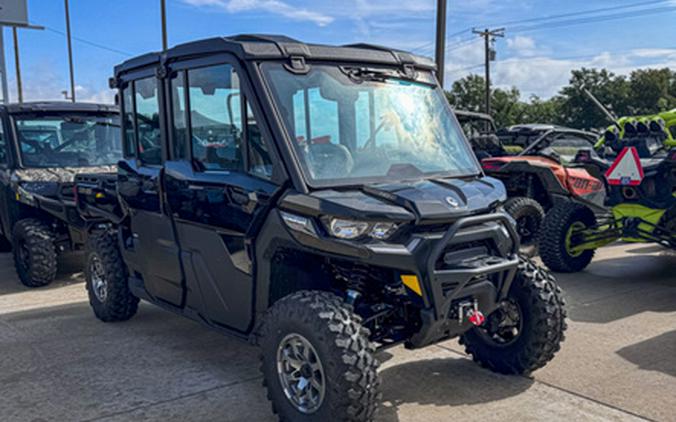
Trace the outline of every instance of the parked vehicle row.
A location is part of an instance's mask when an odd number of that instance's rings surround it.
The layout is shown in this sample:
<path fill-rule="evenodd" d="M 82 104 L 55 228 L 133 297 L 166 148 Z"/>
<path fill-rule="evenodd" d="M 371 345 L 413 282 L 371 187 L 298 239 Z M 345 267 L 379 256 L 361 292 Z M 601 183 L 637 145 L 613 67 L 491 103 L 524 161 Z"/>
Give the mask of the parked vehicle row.
<path fill-rule="evenodd" d="M 39 287 L 55 279 L 59 251 L 85 248 L 85 275 L 90 304 L 97 318 L 107 323 L 131 320 L 142 300 L 261 347 L 261 366 L 270 401 L 281 420 L 372 420 L 378 401 L 377 351 L 401 344 L 412 350 L 457 337 L 477 363 L 500 374 L 526 374 L 545 366 L 558 351 L 566 329 L 566 306 L 553 276 L 522 254 L 521 246 L 538 246 L 543 262 L 556 271 L 578 271 L 588 264 L 595 248 L 618 239 L 650 241 L 675 247 L 676 153 L 669 149 L 673 139 L 663 119 L 624 121 L 620 131 L 608 131 L 601 142 L 591 133 L 549 125 L 523 125 L 496 131 L 490 116 L 452 111 L 437 81 L 433 61 L 404 52 L 363 44 L 338 47 L 302 43 L 282 36 L 246 36 L 201 40 L 131 59 L 117 66 L 110 87 L 116 90 L 120 109 L 97 105 L 46 103 L 0 107 L 0 154 L 3 195 L 0 230 L 12 245 L 19 277 L 26 286 Z"/>
<path fill-rule="evenodd" d="M 560 272 L 575 272 L 583 270 L 592 260 L 596 249 L 619 240 L 631 242 L 656 243 L 671 249 L 676 248 L 676 145 L 673 139 L 676 128 L 674 111 L 658 115 L 621 118 L 600 137 L 592 133 L 549 125 L 521 125 L 497 131 L 489 116 L 472 113 L 460 113 L 459 118 L 468 132 L 470 142 L 486 173 L 504 181 L 510 198 L 504 208 L 515 218 L 524 244 L 536 245 L 541 259 L 550 269 Z M 472 129 L 483 128 L 483 132 Z"/>

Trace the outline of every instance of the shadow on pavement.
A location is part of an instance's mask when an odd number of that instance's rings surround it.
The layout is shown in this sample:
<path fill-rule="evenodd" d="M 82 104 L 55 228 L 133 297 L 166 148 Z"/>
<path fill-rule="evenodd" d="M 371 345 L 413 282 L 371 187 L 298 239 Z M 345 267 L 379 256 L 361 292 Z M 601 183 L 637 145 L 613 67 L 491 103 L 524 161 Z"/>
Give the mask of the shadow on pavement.
<path fill-rule="evenodd" d="M 84 265 L 83 261 L 84 255 L 80 252 L 70 252 L 59 255 L 57 279 L 50 285 L 38 288 L 29 288 L 23 285 L 19 280 L 15 270 L 13 258 L 11 253 L 4 254 L 0 254 L 0 295 L 3 295 L 34 290 L 44 290 L 56 288 L 75 283 L 79 283 L 83 281 L 83 271 Z"/>
<path fill-rule="evenodd" d="M 674 330 L 636 344 L 622 348 L 616 353 L 625 359 L 637 365 L 640 369 L 650 371 L 657 371 L 676 378 L 676 330 Z"/>
<path fill-rule="evenodd" d="M 387 422 L 399 421 L 399 408 L 404 405 L 427 405 L 453 407 L 497 401 L 520 394 L 531 387 L 533 380 L 523 377 L 497 375 L 481 368 L 469 359 L 462 358 L 432 359 L 404 363 L 381 370 L 382 388 L 383 395 L 377 419 Z"/>
<path fill-rule="evenodd" d="M 662 312 L 676 312 L 676 278 L 673 274 L 673 270 L 676 266 L 676 256 L 670 254 L 656 255 L 634 255 L 628 254 L 620 257 L 595 260 L 586 272 L 574 274 L 556 274 L 568 301 L 569 318 L 575 321 L 597 323 L 607 323 L 647 311 Z"/>
<path fill-rule="evenodd" d="M 67 420 L 87 420 L 119 414 L 122 420 L 129 420 L 131 413 L 176 401 L 196 399 L 211 391 L 211 400 L 197 400 L 207 408 L 203 413 L 224 420 L 234 412 L 245 415 L 250 406 L 265 406 L 258 411 L 262 421 L 269 413 L 267 402 L 259 402 L 260 390 L 257 349 L 243 342 L 230 339 L 192 322 L 151 306 L 144 305 L 132 320 L 124 323 L 108 324 L 96 320 L 87 302 L 39 308 L 0 315 L 0 341 L 3 357 L 0 361 L 0 421 Z M 255 388 L 247 387 L 256 398 L 236 393 L 239 384 L 251 383 L 252 378 Z M 226 392 L 238 394 L 230 398 Z M 182 420 L 190 420 L 186 414 Z M 181 420 L 174 417 L 167 420 Z"/>

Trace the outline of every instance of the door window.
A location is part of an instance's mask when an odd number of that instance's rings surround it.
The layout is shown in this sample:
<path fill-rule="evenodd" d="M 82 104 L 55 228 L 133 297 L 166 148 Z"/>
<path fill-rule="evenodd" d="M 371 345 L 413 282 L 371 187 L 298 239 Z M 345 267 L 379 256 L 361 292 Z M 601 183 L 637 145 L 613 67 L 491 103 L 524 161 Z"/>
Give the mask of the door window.
<path fill-rule="evenodd" d="M 133 94 L 133 84 L 129 83 L 122 91 L 123 105 L 124 146 L 124 153 L 125 157 L 135 157 L 136 153 L 134 129 L 134 117 Z"/>
<path fill-rule="evenodd" d="M 249 167 L 249 172 L 255 176 L 267 179 L 271 179 L 273 174 L 273 164 L 270 153 L 268 141 L 264 139 L 257 120 L 254 115 L 250 105 L 247 100 L 246 105 L 246 131 L 248 151 Z"/>
<path fill-rule="evenodd" d="M 143 79 L 139 80 L 134 83 L 136 114 L 135 113 L 136 122 L 138 149 L 138 154 L 139 158 L 144 164 L 157 165 L 161 164 L 162 158 L 162 148 L 160 132 L 158 91 L 157 86 L 157 79 L 153 77 Z"/>
<path fill-rule="evenodd" d="M 171 80 L 172 106 L 173 122 L 172 132 L 173 134 L 173 158 L 178 160 L 186 158 L 187 146 L 187 140 L 188 136 L 187 131 L 185 93 L 185 72 L 181 71 L 174 76 Z"/>
<path fill-rule="evenodd" d="M 242 157 L 242 138 L 243 134 L 241 93 L 238 75 L 230 64 L 219 65 L 195 69 L 188 71 L 188 78 L 192 157 L 194 161 L 200 164 L 204 170 L 229 171 L 239 171 L 245 169 Z"/>

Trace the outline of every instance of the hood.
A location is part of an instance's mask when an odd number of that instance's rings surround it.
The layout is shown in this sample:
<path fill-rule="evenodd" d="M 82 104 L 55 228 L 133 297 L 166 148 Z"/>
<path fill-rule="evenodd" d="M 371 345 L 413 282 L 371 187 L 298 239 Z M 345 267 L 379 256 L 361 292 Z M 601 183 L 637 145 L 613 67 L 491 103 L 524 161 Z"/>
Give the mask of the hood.
<path fill-rule="evenodd" d="M 294 194 L 287 195 L 282 202 L 284 208 L 315 216 L 333 215 L 357 219 L 399 221 L 414 221 L 428 223 L 440 223 L 454 220 L 460 217 L 484 212 L 506 199 L 506 192 L 504 186 L 499 180 L 487 177 L 468 180 L 452 179 L 439 179 L 410 182 L 383 183 L 365 186 L 360 189 L 346 191 L 330 190 L 317 191 L 308 195 Z"/>
<path fill-rule="evenodd" d="M 402 207 L 413 213 L 419 221 L 431 222 L 436 221 L 445 221 L 468 215 L 484 212 L 506 199 L 506 192 L 503 184 L 496 179 L 488 177 L 477 179 L 466 180 L 456 179 L 437 179 L 406 183 L 379 184 L 363 188 L 364 192 L 370 195 Z"/>
<path fill-rule="evenodd" d="M 106 166 L 84 167 L 49 168 L 36 168 L 18 169 L 13 172 L 12 179 L 16 182 L 44 182 L 67 183 L 73 183 L 76 175 L 83 173 L 109 173 L 117 171 L 117 165 L 110 165 Z"/>

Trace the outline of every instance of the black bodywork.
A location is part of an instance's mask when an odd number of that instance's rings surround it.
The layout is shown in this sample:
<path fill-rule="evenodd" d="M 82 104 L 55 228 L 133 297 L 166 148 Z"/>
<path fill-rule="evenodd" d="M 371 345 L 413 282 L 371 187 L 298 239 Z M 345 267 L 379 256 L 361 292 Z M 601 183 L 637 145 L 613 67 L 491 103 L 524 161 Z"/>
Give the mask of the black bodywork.
<path fill-rule="evenodd" d="M 0 105 L 0 122 L 3 141 L 3 155 L 0 159 L 0 186 L 2 190 L 0 204 L 0 234 L 11 241 L 14 224 L 21 219 L 35 218 L 51 225 L 56 235 L 56 242 L 59 250 L 79 248 L 85 242 L 86 228 L 85 221 L 80 217 L 75 207 L 74 188 L 75 175 L 81 172 L 113 172 L 116 166 L 34 168 L 23 164 L 19 148 L 18 135 L 13 122 L 13 118 L 30 116 L 38 120 L 44 116 L 83 115 L 109 116 L 118 112 L 116 107 L 107 105 L 63 102 L 40 102 L 31 103 Z"/>
<path fill-rule="evenodd" d="M 92 224 L 92 228 L 114 231 L 119 237 L 120 250 L 129 269 L 131 290 L 139 297 L 223 331 L 255 342 L 256 328 L 266 310 L 276 301 L 298 290 L 330 290 L 351 301 L 361 296 L 355 308 L 371 331 L 372 339 L 385 346 L 405 341 L 414 348 L 467 331 L 472 325 L 457 315 L 459 302 L 476 299 L 482 312 L 489 315 L 508 291 L 519 264 L 517 238 L 511 218 L 498 210 L 507 195 L 501 182 L 480 173 L 457 178 L 437 177 L 312 189 L 291 149 L 294 140 L 289 139 L 260 71 L 261 62 L 281 62 L 291 72 L 305 72 L 317 62 L 389 67 L 406 75 L 419 70 L 434 71 L 432 61 L 402 52 L 366 45 L 335 47 L 305 44 L 279 36 L 241 36 L 198 41 L 133 59 L 117 67 L 110 84 L 121 91 L 121 98 L 141 80 L 150 78 L 158 83 L 158 124 L 162 160 L 157 164 L 144 164 L 136 141 L 142 128 L 137 118 L 122 118 L 127 154 L 115 175 L 81 175 L 77 177 L 78 208 L 83 218 L 107 218 L 108 225 Z M 171 111 L 170 84 L 185 70 L 225 62 L 238 71 L 242 94 L 249 103 L 256 121 L 256 130 L 268 143 L 266 150 L 273 167 L 270 177 L 260 178 L 247 163 L 241 171 L 209 172 L 199 166 L 183 141 L 192 139 L 190 133 L 176 135 L 177 118 Z M 385 221 L 398 223 L 399 229 L 387 242 L 372 239 L 342 240 L 329 235 L 322 219 L 330 217 L 372 222 Z M 405 286 L 401 275 L 416 276 L 420 282 L 420 292 Z M 136 100 L 122 103 L 122 115 L 133 114 L 138 96 Z M 252 124 L 244 124 L 244 132 L 253 133 Z M 303 223 L 292 228 L 288 219 Z M 244 146 L 244 156 L 252 151 Z"/>

